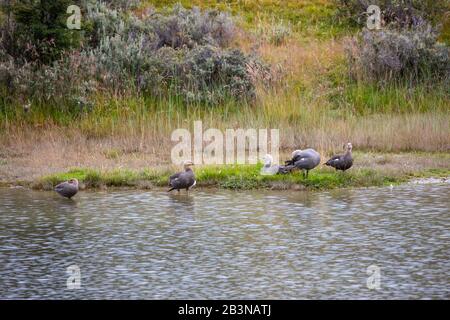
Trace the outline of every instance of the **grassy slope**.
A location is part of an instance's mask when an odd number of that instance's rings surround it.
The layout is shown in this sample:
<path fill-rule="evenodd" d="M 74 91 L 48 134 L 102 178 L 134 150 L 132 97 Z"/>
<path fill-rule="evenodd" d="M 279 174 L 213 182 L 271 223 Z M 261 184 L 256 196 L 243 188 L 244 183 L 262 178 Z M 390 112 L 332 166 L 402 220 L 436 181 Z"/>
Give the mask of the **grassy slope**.
<path fill-rule="evenodd" d="M 353 83 L 348 79 L 345 64 L 343 38 L 358 31 L 336 18 L 336 0 L 231 0 L 227 1 L 207 0 L 180 1 L 176 0 L 163 1 L 157 0 L 146 0 L 135 11 L 141 11 L 150 6 L 160 9 L 180 2 L 187 7 L 215 8 L 232 12 L 235 16 L 239 26 L 247 32 L 239 37 L 235 44 L 246 51 L 256 48 L 263 58 L 282 71 L 282 83 L 272 92 L 261 92 L 257 103 L 259 114 L 270 106 L 271 112 L 283 115 L 279 117 L 269 116 L 279 123 L 284 121 L 294 125 L 303 125 L 301 118 L 312 109 L 320 117 L 326 116 L 330 118 L 338 112 L 341 117 L 379 113 L 392 113 L 431 112 L 447 110 L 449 94 L 446 84 L 420 85 L 412 87 L 397 85 L 381 89 L 369 85 Z M 96 111 L 90 115 L 67 114 L 61 111 L 61 106 L 33 104 L 31 114 L 25 114 L 20 106 L 8 109 L 0 115 L 2 122 L 43 124 L 49 121 L 62 125 L 67 125 L 75 119 L 86 123 L 86 133 L 91 134 L 91 126 L 101 130 L 104 123 L 104 133 L 109 131 L 108 119 L 96 120 L 101 112 L 106 117 L 114 116 L 117 110 L 114 105 L 117 98 L 102 94 L 93 97 Z M 126 103 L 119 115 L 125 123 L 138 112 L 132 105 L 138 103 L 144 103 L 147 112 L 173 105 L 174 113 L 167 113 L 169 118 L 175 116 L 186 117 L 186 108 L 175 101 L 162 101 L 131 99 L 130 103 Z M 286 40 L 280 45 L 274 45 L 260 39 L 277 32 L 280 25 L 290 30 Z M 218 110 L 205 110 L 203 116 L 215 116 L 214 111 L 222 114 L 228 112 L 229 106 L 219 106 Z M 230 106 L 238 111 L 251 112 L 246 105 Z M 196 107 L 202 106 L 189 106 L 189 111 Z M 260 120 L 257 115 L 251 120 Z M 267 124 L 267 114 L 263 120 Z M 278 104 L 273 104 L 274 98 Z"/>
<path fill-rule="evenodd" d="M 208 0 L 149 0 L 142 3 L 140 10 L 149 6 L 159 9 L 179 3 L 188 8 L 196 6 L 202 8 L 213 8 L 224 11 L 227 11 L 241 18 L 242 26 L 248 30 L 255 29 L 260 23 L 275 22 L 283 21 L 290 24 L 295 32 L 301 33 L 304 36 L 324 37 L 331 36 L 341 33 L 349 27 L 335 18 L 336 8 L 336 4 L 331 0 L 230 0 L 226 1 Z"/>
<path fill-rule="evenodd" d="M 271 112 L 280 116 L 264 115 L 263 119 L 257 115 L 252 115 L 253 122 L 263 121 L 266 125 L 270 120 L 289 125 L 303 125 L 302 117 L 313 111 L 320 118 L 326 117 L 331 118 L 337 114 L 342 118 L 352 115 L 362 116 L 377 113 L 404 113 L 446 111 L 448 106 L 448 89 L 445 84 L 421 85 L 412 88 L 407 86 L 395 85 L 381 89 L 369 85 L 353 83 L 348 79 L 345 64 L 343 44 L 343 37 L 356 33 L 358 29 L 352 28 L 336 18 L 336 3 L 332 0 L 251 0 L 220 1 L 208 0 L 179 1 L 187 7 L 216 8 L 230 11 L 236 16 L 238 23 L 246 32 L 234 44 L 248 52 L 256 47 L 264 59 L 281 70 L 283 82 L 272 92 L 261 92 L 257 103 L 258 113 L 266 112 L 269 107 Z M 33 104 L 31 114 L 25 114 L 20 106 L 9 109 L 0 115 L 5 120 L 14 123 L 29 123 L 41 125 L 49 121 L 62 125 L 67 125 L 75 119 L 84 122 L 87 134 L 99 133 L 91 130 L 109 132 L 108 119 L 97 121 L 99 113 L 107 118 L 116 116 L 115 101 L 118 97 L 99 94 L 93 98 L 96 109 L 91 115 L 70 114 L 61 111 L 61 106 Z M 168 118 L 179 117 L 186 117 L 186 108 L 175 101 L 144 101 L 132 98 L 129 103 L 121 101 L 121 105 L 125 105 L 119 116 L 123 119 L 122 124 L 134 118 L 137 112 L 151 112 L 159 108 L 167 109 L 167 105 L 175 109 L 166 114 Z M 256 110 L 240 105 L 234 106 L 226 105 L 212 110 L 207 106 L 200 116 L 215 117 L 215 112 L 222 114 L 235 111 L 252 113 Z M 280 24 L 290 30 L 285 42 L 279 46 L 260 39 L 277 32 Z M 150 6 L 155 6 L 159 9 L 180 2 L 175 0 L 167 1 L 147 0 L 135 11 L 141 11 Z M 132 108 L 135 103 L 145 104 L 146 110 Z M 203 106 L 189 106 L 190 113 L 193 108 L 201 109 Z"/>
<path fill-rule="evenodd" d="M 0 145 L 8 146 L 13 155 L 5 161 L 14 162 L 14 154 L 23 154 L 29 144 L 34 150 L 30 157 L 45 157 L 44 153 L 37 153 L 40 148 L 59 150 L 77 149 L 78 155 L 88 153 L 97 160 L 88 163 L 90 168 L 45 178 L 43 183 L 60 181 L 72 175 L 86 179 L 88 185 L 129 185 L 144 182 L 153 185 L 165 185 L 168 173 L 134 170 L 102 171 L 103 162 L 110 157 L 132 151 L 159 154 L 170 154 L 170 132 L 177 127 L 189 128 L 192 121 L 202 119 L 205 127 L 225 128 L 250 127 L 281 128 L 281 146 L 286 149 L 313 146 L 325 153 L 335 149 L 350 139 L 358 150 L 387 151 L 393 152 L 419 150 L 448 152 L 450 114 L 448 110 L 449 100 L 448 88 L 441 84 L 420 85 L 413 88 L 397 85 L 382 89 L 373 86 L 350 82 L 347 77 L 342 38 L 357 31 L 336 20 L 334 16 L 336 8 L 332 0 L 292 0 L 228 1 L 196 0 L 181 2 L 188 7 L 196 5 L 230 11 L 237 16 L 238 24 L 245 30 L 235 44 L 247 52 L 256 47 L 259 55 L 282 71 L 282 83 L 269 92 L 261 92 L 255 105 L 238 105 L 231 103 L 212 108 L 199 105 L 186 106 L 172 99 L 160 101 L 141 97 L 112 97 L 101 95 L 94 97 L 95 107 L 91 114 L 74 115 L 58 112 L 58 106 L 33 105 L 31 113 L 25 114 L 20 106 L 11 110 L 6 118 L 1 118 L 1 127 L 7 131 L 0 139 Z M 235 173 L 216 179 L 213 174 L 199 175 L 199 185 L 234 186 L 274 186 L 278 179 L 288 179 L 284 185 L 300 182 L 301 176 L 268 178 L 251 176 L 256 169 L 243 169 L 243 173 Z M 355 179 L 343 180 L 326 171 L 317 171 L 306 184 L 336 186 L 382 184 L 391 181 L 378 171 L 366 169 L 349 174 Z M 261 41 L 261 30 L 271 32 L 281 24 L 287 26 L 292 32 L 280 46 L 265 40 Z M 138 11 L 150 5 L 160 8 L 179 1 L 167 1 L 149 0 Z M 98 141 L 99 145 L 95 150 L 86 148 L 82 141 Z M 49 137 L 48 142 L 41 148 L 39 136 Z M 81 160 L 77 166 L 87 167 Z"/>

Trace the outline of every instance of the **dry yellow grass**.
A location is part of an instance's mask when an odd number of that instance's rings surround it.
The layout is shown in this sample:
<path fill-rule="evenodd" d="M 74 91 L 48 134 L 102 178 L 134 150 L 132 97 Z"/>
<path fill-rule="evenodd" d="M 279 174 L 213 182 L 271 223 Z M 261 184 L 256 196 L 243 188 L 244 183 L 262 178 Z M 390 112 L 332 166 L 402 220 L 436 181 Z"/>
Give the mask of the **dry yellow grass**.
<path fill-rule="evenodd" d="M 0 137 L 0 180 L 6 181 L 23 180 L 31 180 L 47 174 L 64 171 L 72 167 L 87 167 L 103 170 L 117 168 L 143 169 L 151 167 L 163 167 L 171 165 L 170 150 L 176 144 L 170 140 L 170 131 L 164 130 L 156 133 L 152 128 L 152 122 L 145 127 L 135 128 L 134 132 L 116 134 L 103 137 L 90 137 L 74 126 L 62 128 L 56 126 L 27 130 L 12 128 Z M 420 150 L 429 151 L 446 151 L 450 149 L 448 133 L 450 120 L 448 115 L 428 114 L 419 115 L 375 116 L 342 120 L 333 120 L 326 117 L 318 120 L 316 127 L 287 127 L 279 126 L 281 134 L 282 158 L 286 159 L 292 149 L 310 146 L 318 149 L 324 158 L 335 152 L 341 152 L 342 143 L 349 141 L 353 143 L 355 150 L 391 152 Z M 439 154 L 407 155 L 409 168 L 450 168 L 450 159 Z M 224 123 L 212 118 L 204 122 L 204 130 L 212 125 L 219 128 L 253 127 L 256 123 L 241 119 Z M 386 163 L 371 162 L 369 157 L 359 165 L 370 167 L 386 165 Z M 398 157 L 391 166 L 397 169 L 403 165 L 406 158 Z"/>

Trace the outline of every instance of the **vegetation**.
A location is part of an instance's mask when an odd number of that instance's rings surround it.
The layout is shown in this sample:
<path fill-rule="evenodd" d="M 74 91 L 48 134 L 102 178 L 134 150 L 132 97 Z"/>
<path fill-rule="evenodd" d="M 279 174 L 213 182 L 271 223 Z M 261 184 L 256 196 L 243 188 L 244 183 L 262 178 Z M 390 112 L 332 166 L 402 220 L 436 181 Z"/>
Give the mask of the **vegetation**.
<path fill-rule="evenodd" d="M 65 105 L 68 110 L 92 105 L 90 99 L 96 92 L 105 91 L 109 94 L 159 96 L 176 96 L 185 101 L 202 102 L 215 105 L 226 99 L 251 100 L 255 99 L 255 82 L 268 72 L 256 57 L 245 54 L 237 48 L 231 49 L 227 48 L 234 35 L 235 25 L 228 14 L 210 10 L 202 12 L 198 9 L 187 10 L 178 5 L 163 14 L 149 10 L 139 17 L 131 13 L 113 9 L 100 2 L 86 2 L 86 8 L 84 46 L 79 50 L 71 51 L 64 57 L 51 64 L 40 65 L 32 64 L 36 60 L 43 63 L 55 60 L 47 57 L 46 51 L 61 51 L 67 47 L 65 38 L 54 36 L 60 34 L 59 29 L 46 36 L 52 37 L 50 42 L 42 40 L 41 34 L 26 32 L 27 24 L 22 18 L 23 11 L 13 11 L 17 26 L 14 32 L 21 34 L 30 34 L 31 39 L 22 41 L 19 37 L 13 37 L 11 47 L 17 47 L 20 52 L 37 42 L 42 48 L 31 59 L 21 55 L 16 55 L 7 48 L 0 48 L 3 76 L 3 87 L 12 99 L 25 100 L 47 104 Z M 55 25 L 60 16 L 55 15 L 51 22 Z M 32 12 L 35 8 L 31 6 L 25 12 Z M 61 12 L 64 3 L 60 3 L 58 8 Z M 43 29 L 40 25 L 32 29 Z M 8 101 L 3 108 L 8 108 Z"/>
<path fill-rule="evenodd" d="M 59 59 L 64 51 L 78 46 L 80 39 L 78 33 L 67 28 L 66 23 L 67 18 L 66 13 L 68 6 L 74 4 L 79 4 L 80 1 L 61 0 L 55 1 L 48 0 L 36 1 L 26 1 L 6 0 L 1 3 L 2 12 L 6 15 L 1 30 L 1 44 L 0 46 L 2 55 L 7 55 L 16 61 L 21 64 L 36 62 L 47 64 Z"/>
<path fill-rule="evenodd" d="M 371 5 L 378 5 L 382 11 L 383 17 L 383 22 L 386 24 L 394 24 L 401 28 L 414 26 L 414 25 L 422 23 L 424 19 L 435 21 L 443 17 L 445 11 L 449 9 L 449 3 L 445 1 L 421 0 L 343 0 L 339 0 L 338 10 L 340 15 L 361 26 L 366 23 L 367 16 L 366 12 L 368 7 Z"/>
<path fill-rule="evenodd" d="M 357 79 L 369 81 L 403 81 L 411 85 L 425 79 L 435 81 L 443 78 L 447 81 L 449 80 L 450 66 L 449 48 L 442 44 L 437 43 L 437 34 L 430 25 L 426 23 L 422 23 L 415 26 L 410 29 L 394 30 L 382 30 L 379 32 L 373 32 L 364 30 L 360 39 L 356 40 L 349 46 L 348 51 L 350 71 L 353 77 Z"/>
<path fill-rule="evenodd" d="M 264 176 L 260 174 L 261 165 L 230 165 L 228 166 L 204 166 L 196 170 L 197 187 L 210 187 L 226 189 L 272 189 L 276 190 L 293 189 L 324 190 L 337 188 L 383 186 L 402 183 L 414 178 L 434 177 L 438 176 L 448 177 L 450 173 L 449 169 L 430 169 L 417 172 L 395 173 L 383 173 L 377 170 L 362 168 L 342 173 L 337 173 L 329 169 L 319 169 L 311 171 L 308 178 L 304 178 L 301 172 L 285 175 Z M 43 177 L 33 182 L 32 186 L 37 189 L 52 190 L 56 184 L 71 178 L 76 178 L 82 183 L 84 188 L 128 187 L 135 188 L 158 188 L 167 187 L 170 171 L 165 169 L 160 171 L 147 169 L 142 171 L 121 170 L 101 171 L 91 169 L 73 168 L 64 173 L 59 173 Z"/>
<path fill-rule="evenodd" d="M 352 18 L 356 15 L 367 16 L 357 5 L 363 1 L 317 0 L 289 0 L 219 1 L 215 0 L 171 1 L 131 1 L 113 0 L 94 4 L 82 0 L 82 31 L 69 31 L 54 27 L 52 32 L 61 33 L 51 39 L 71 39 L 70 43 L 58 40 L 50 46 L 52 55 L 39 54 L 36 59 L 5 49 L 5 36 L 22 28 L 40 29 L 22 24 L 14 1 L 3 1 L 0 17 L 1 32 L 0 63 L 0 159 L 11 164 L 20 157 L 31 167 L 46 165 L 59 166 L 57 155 L 76 152 L 77 166 L 102 168 L 104 161 L 119 163 L 125 157 L 145 157 L 160 165 L 168 165 L 171 145 L 170 134 L 175 128 L 190 128 L 194 120 L 202 120 L 205 128 L 280 128 L 282 150 L 313 146 L 324 154 L 338 150 L 345 141 L 352 141 L 356 150 L 397 152 L 406 151 L 449 152 L 449 80 L 448 29 L 444 14 L 447 8 L 435 0 L 431 6 L 421 6 L 422 1 L 407 1 L 414 6 L 410 14 L 400 16 L 397 4 L 404 5 L 402 1 L 389 1 L 394 9 L 382 7 L 385 24 L 380 32 L 367 31 Z M 14 46 L 22 49 L 29 43 L 46 44 L 33 32 L 26 32 L 30 38 L 19 40 Z M 61 16 L 55 15 L 48 25 L 60 26 Z"/>

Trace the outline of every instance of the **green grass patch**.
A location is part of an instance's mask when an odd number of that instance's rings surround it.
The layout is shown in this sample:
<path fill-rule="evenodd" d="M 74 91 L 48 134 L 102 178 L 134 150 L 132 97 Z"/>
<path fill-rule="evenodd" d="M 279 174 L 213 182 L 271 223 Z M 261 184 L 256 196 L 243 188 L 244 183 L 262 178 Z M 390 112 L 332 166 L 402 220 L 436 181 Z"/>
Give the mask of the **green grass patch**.
<path fill-rule="evenodd" d="M 337 172 L 327 168 L 321 168 L 310 171 L 309 175 L 306 179 L 300 171 L 285 175 L 264 176 L 260 174 L 261 164 L 253 165 L 203 166 L 196 169 L 197 187 L 209 187 L 225 189 L 245 190 L 258 189 L 275 189 L 279 190 L 288 189 L 324 190 L 340 188 L 380 186 L 403 183 L 415 178 L 444 177 L 450 176 L 450 169 L 429 169 L 419 172 L 388 174 L 377 170 L 362 168 L 355 168 L 345 172 Z M 173 172 L 168 170 L 154 170 L 148 169 L 141 171 L 124 170 L 102 171 L 90 169 L 75 168 L 68 171 L 43 177 L 34 183 L 33 187 L 37 189 L 52 190 L 56 184 L 71 178 L 76 178 L 87 188 L 120 187 L 150 188 L 155 187 L 167 187 L 168 179 Z"/>
<path fill-rule="evenodd" d="M 244 29 L 251 31 L 255 29 L 261 21 L 284 21 L 288 23 L 293 27 L 293 31 L 305 37 L 328 38 L 344 34 L 352 28 L 346 21 L 338 19 L 337 12 L 337 3 L 332 0 L 324 0 L 320 1 L 308 0 L 271 0 L 253 1 L 231 0 L 224 1 L 214 0 L 147 0 L 141 6 L 142 8 L 152 6 L 159 10 L 163 10 L 164 8 L 171 7 L 177 3 L 181 3 L 186 8 L 198 7 L 204 9 L 215 9 L 230 12 L 231 14 L 240 18 Z"/>
<path fill-rule="evenodd" d="M 450 95 L 446 81 L 438 81 L 430 79 L 419 82 L 412 85 L 412 82 L 404 81 L 398 81 L 384 84 L 359 81 L 350 79 L 347 73 L 346 60 L 340 60 L 321 81 L 329 81 L 332 87 L 338 90 L 332 90 L 327 96 L 331 108 L 340 111 L 345 110 L 355 115 L 382 114 L 419 113 L 427 112 L 444 111 L 448 111 L 448 103 Z"/>

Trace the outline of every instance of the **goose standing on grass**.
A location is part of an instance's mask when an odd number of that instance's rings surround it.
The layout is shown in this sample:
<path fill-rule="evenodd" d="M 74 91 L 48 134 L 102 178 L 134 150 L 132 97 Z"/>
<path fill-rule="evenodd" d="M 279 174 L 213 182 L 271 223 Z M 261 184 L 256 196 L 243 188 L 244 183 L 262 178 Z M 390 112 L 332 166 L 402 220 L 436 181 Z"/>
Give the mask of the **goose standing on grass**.
<path fill-rule="evenodd" d="M 74 178 L 71 179 L 65 182 L 63 182 L 59 184 L 55 187 L 55 191 L 62 196 L 70 199 L 75 195 L 76 195 L 79 189 L 78 180 Z"/>
<path fill-rule="evenodd" d="M 292 154 L 292 159 L 287 161 L 286 162 L 286 166 L 294 166 L 294 168 L 299 169 L 304 171 L 304 177 L 307 178 L 310 170 L 314 169 L 316 167 L 320 164 L 321 159 L 319 153 L 313 149 L 309 148 L 304 150 L 295 150 Z"/>
<path fill-rule="evenodd" d="M 330 166 L 336 169 L 336 170 L 340 170 L 345 171 L 352 167 L 353 163 L 352 152 L 352 145 L 351 143 L 347 143 L 346 150 L 345 154 L 341 155 L 338 155 L 334 156 L 328 160 L 325 164 L 325 165 Z"/>
<path fill-rule="evenodd" d="M 270 155 L 268 154 L 263 157 L 264 165 L 261 169 L 261 174 L 264 175 L 287 174 L 293 169 L 293 166 L 272 165 L 273 159 L 274 158 Z"/>
<path fill-rule="evenodd" d="M 167 191 L 169 192 L 175 189 L 179 192 L 181 188 L 182 189 L 186 189 L 187 193 L 196 183 L 195 176 L 193 171 L 191 168 L 192 165 L 195 165 L 189 160 L 187 160 L 183 162 L 183 167 L 184 171 L 175 174 L 169 177 L 169 185 L 171 188 Z"/>

